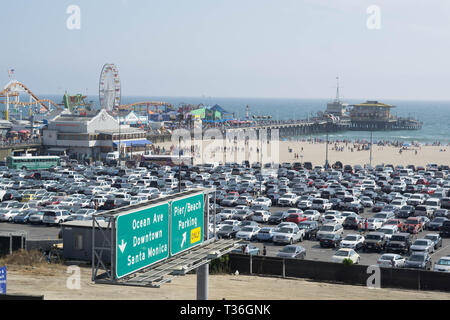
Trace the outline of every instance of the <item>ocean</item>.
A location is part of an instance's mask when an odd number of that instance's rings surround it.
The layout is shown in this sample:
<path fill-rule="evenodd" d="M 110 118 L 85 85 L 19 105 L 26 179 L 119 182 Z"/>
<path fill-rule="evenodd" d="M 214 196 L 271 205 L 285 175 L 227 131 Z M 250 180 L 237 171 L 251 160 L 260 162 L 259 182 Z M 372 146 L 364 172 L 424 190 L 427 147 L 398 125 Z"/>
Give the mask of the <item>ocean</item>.
<path fill-rule="evenodd" d="M 239 118 L 244 118 L 246 114 L 246 105 L 249 105 L 249 115 L 269 116 L 276 120 L 304 119 L 326 109 L 326 104 L 331 101 L 327 99 L 276 99 L 244 98 L 184 97 L 122 97 L 122 104 L 126 104 L 141 101 L 164 101 L 176 105 L 183 103 L 211 105 L 218 104 L 226 110 L 233 113 Z M 380 100 L 380 102 L 394 105 L 392 112 L 395 116 L 413 117 L 423 122 L 422 130 L 386 131 L 373 132 L 373 141 L 402 141 L 406 143 L 416 142 L 429 144 L 437 141 L 446 144 L 450 143 L 450 101 L 430 101 Z M 370 132 L 364 131 L 347 131 L 328 135 L 330 140 L 370 140 Z M 352 104 L 365 102 L 361 100 L 350 99 L 342 102 Z M 311 136 L 315 138 L 324 138 L 325 134 Z"/>
<path fill-rule="evenodd" d="M 204 97 L 173 97 L 153 96 L 149 97 L 141 96 L 123 96 L 121 100 L 122 104 L 144 101 L 164 101 L 177 106 L 185 103 L 190 104 L 219 105 L 228 111 L 234 113 L 237 118 L 245 119 L 246 111 L 246 105 L 249 105 L 249 115 L 266 116 L 270 115 L 275 120 L 304 119 L 326 109 L 326 104 L 331 101 L 327 99 L 299 99 L 255 98 L 226 98 Z M 419 101 L 397 100 L 380 100 L 380 102 L 395 105 L 391 112 L 395 115 L 406 117 L 411 116 L 423 122 L 422 130 L 388 131 L 373 131 L 373 141 L 401 141 L 407 143 L 416 142 L 430 144 L 438 141 L 444 144 L 450 143 L 450 101 Z M 347 131 L 328 135 L 330 140 L 370 140 L 370 132 L 364 131 Z M 40 98 L 48 98 L 58 102 L 62 102 L 62 96 L 44 96 Z M 350 99 L 342 101 L 351 104 L 365 102 L 361 100 Z M 94 105 L 98 105 L 98 96 L 86 99 L 94 101 Z M 324 138 L 325 134 L 311 136 L 315 138 Z"/>

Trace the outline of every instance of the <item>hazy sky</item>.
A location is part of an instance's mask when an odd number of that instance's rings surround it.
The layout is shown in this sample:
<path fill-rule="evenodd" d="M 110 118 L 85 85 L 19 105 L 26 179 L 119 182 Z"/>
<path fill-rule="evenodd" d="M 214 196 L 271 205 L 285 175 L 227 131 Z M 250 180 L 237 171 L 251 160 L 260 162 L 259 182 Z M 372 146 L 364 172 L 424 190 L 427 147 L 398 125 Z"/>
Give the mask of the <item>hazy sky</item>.
<path fill-rule="evenodd" d="M 115 63 L 119 68 L 123 95 L 168 96 L 331 98 L 335 95 L 335 76 L 340 75 L 343 98 L 380 99 L 450 99 L 450 0 L 186 0 L 97 0 L 93 1 L 77 0 L 15 0 L 2 3 L 0 14 L 0 29 L 2 33 L 0 60 L 0 86 L 8 82 L 7 70 L 13 67 L 16 71 L 15 78 L 24 83 L 37 93 L 60 94 L 67 90 L 71 93 L 86 92 L 91 96 L 97 96 L 99 75 L 104 63 Z M 81 10 L 81 30 L 69 30 L 65 24 L 69 16 L 66 12 L 68 5 L 78 5 Z M 370 4 L 380 7 L 380 29 L 369 29 L 366 22 L 372 15 L 366 12 Z"/>

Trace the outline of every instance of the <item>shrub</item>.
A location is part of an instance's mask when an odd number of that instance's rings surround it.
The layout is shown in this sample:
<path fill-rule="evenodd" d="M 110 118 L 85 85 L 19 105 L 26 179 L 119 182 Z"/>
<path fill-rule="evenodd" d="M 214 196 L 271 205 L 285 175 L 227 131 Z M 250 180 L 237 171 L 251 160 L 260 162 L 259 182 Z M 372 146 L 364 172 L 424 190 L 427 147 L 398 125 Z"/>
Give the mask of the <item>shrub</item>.
<path fill-rule="evenodd" d="M 211 274 L 217 274 L 230 273 L 229 257 L 228 254 L 216 259 L 215 259 L 211 261 L 209 270 Z"/>
<path fill-rule="evenodd" d="M 346 265 L 353 265 L 353 261 L 351 259 L 347 258 L 343 260 L 343 264 Z"/>

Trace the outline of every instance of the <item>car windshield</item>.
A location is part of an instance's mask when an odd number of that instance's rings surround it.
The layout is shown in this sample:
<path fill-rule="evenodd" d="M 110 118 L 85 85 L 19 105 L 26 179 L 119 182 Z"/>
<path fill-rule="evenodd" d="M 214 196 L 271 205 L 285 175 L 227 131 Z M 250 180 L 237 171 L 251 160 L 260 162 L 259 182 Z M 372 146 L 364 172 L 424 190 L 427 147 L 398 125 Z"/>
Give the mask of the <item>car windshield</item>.
<path fill-rule="evenodd" d="M 322 239 L 328 239 L 330 240 L 335 238 L 335 235 L 333 234 L 326 234 L 322 236 Z"/>
<path fill-rule="evenodd" d="M 408 259 L 410 261 L 414 261 L 418 262 L 423 261 L 425 260 L 425 256 L 423 255 L 413 255 L 415 254 L 411 255 Z"/>
<path fill-rule="evenodd" d="M 292 253 L 296 252 L 296 248 L 291 246 L 288 246 L 284 247 L 281 251 L 281 252 L 288 253 Z"/>
<path fill-rule="evenodd" d="M 349 255 L 349 251 L 345 251 L 339 250 L 335 253 L 335 256 L 347 256 Z"/>
<path fill-rule="evenodd" d="M 349 236 L 351 235 L 347 236 L 343 239 L 346 241 L 357 241 L 358 237 L 357 239 L 357 236 Z"/>
<path fill-rule="evenodd" d="M 234 228 L 233 227 L 229 225 L 226 225 L 222 227 L 221 230 L 224 231 L 230 231 Z"/>
<path fill-rule="evenodd" d="M 427 246 L 428 244 L 428 242 L 426 241 L 420 240 L 418 240 L 414 242 L 414 245 L 423 246 Z"/>
<path fill-rule="evenodd" d="M 416 220 L 407 219 L 405 222 L 405 224 L 412 224 L 416 225 L 414 224 L 419 224 L 419 222 L 420 221 Z"/>
<path fill-rule="evenodd" d="M 437 240 L 439 236 L 438 235 L 434 235 L 428 234 L 430 235 L 425 236 L 425 240 L 426 239 L 433 241 Z"/>
<path fill-rule="evenodd" d="M 385 234 L 393 234 L 394 232 L 394 230 L 392 229 L 381 229 L 377 231 L 382 232 Z"/>
<path fill-rule="evenodd" d="M 450 266 L 450 259 L 448 258 L 442 258 L 436 263 L 439 265 L 441 265 Z"/>
<path fill-rule="evenodd" d="M 370 234 L 366 236 L 366 239 L 373 240 L 380 240 L 381 238 L 381 236 L 379 235 Z"/>
<path fill-rule="evenodd" d="M 276 212 L 272 214 L 272 217 L 282 217 L 284 213 L 282 212 Z"/>
<path fill-rule="evenodd" d="M 240 231 L 247 232 L 251 232 L 255 229 L 252 227 L 245 227 Z"/>
<path fill-rule="evenodd" d="M 283 227 L 279 229 L 278 232 L 281 233 L 292 233 L 294 232 L 292 228 L 287 228 Z"/>
<path fill-rule="evenodd" d="M 306 223 L 301 223 L 297 226 L 299 226 L 299 228 L 304 229 L 308 229 L 312 226 L 310 224 Z"/>
<path fill-rule="evenodd" d="M 334 226 L 325 225 L 321 227 L 320 230 L 321 231 L 332 231 L 334 230 Z"/>
<path fill-rule="evenodd" d="M 394 257 L 395 256 L 389 255 L 385 255 L 381 256 L 380 260 L 385 260 L 392 261 Z"/>
<path fill-rule="evenodd" d="M 391 241 L 405 241 L 405 238 L 402 236 L 396 236 L 394 235 L 391 237 Z"/>

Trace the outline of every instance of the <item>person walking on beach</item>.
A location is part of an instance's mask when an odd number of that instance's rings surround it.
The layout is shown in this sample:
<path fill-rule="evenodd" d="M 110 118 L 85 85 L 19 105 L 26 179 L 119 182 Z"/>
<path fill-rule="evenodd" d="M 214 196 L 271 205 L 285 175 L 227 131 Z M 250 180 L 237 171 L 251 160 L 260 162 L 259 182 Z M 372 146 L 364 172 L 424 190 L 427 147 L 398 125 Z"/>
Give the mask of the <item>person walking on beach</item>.
<path fill-rule="evenodd" d="M 368 228 L 368 221 L 366 217 L 364 225 L 366 232 Z"/>

